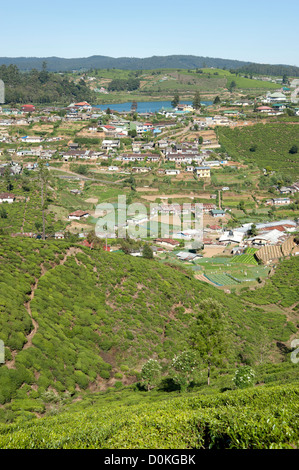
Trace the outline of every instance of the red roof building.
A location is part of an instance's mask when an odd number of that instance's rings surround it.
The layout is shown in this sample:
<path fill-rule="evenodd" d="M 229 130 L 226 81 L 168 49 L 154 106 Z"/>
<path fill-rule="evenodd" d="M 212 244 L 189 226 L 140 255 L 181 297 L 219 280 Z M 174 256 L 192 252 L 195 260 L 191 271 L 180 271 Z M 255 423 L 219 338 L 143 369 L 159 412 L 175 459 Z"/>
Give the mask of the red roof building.
<path fill-rule="evenodd" d="M 31 105 L 23 105 L 21 109 L 23 110 L 21 111 L 28 112 L 34 112 L 35 110 L 35 106 Z"/>
<path fill-rule="evenodd" d="M 85 101 L 76 103 L 75 104 L 74 106 L 77 107 L 91 107 L 91 106 L 88 102 Z"/>
<path fill-rule="evenodd" d="M 74 212 L 70 214 L 69 214 L 68 218 L 71 219 L 80 219 L 84 217 L 88 217 L 89 215 L 90 214 L 86 211 L 78 210 Z"/>

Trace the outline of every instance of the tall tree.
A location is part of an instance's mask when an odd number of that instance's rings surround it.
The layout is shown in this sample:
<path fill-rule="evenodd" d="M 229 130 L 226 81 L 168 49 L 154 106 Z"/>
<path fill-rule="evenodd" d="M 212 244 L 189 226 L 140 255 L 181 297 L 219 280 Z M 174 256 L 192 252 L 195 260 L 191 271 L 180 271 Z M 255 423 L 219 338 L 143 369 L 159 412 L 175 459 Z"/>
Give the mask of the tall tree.
<path fill-rule="evenodd" d="M 179 105 L 180 99 L 178 92 L 176 92 L 174 96 L 172 102 L 171 100 L 171 105 L 173 108 L 177 107 L 178 103 Z"/>
<path fill-rule="evenodd" d="M 200 109 L 201 105 L 201 100 L 199 92 L 197 91 L 194 96 L 193 101 L 193 108 L 197 110 L 198 109 Z"/>
<path fill-rule="evenodd" d="M 288 84 L 288 78 L 287 74 L 283 74 L 283 77 L 282 84 Z"/>
<path fill-rule="evenodd" d="M 46 83 L 49 77 L 49 74 L 47 70 L 47 62 L 45 61 L 43 61 L 42 65 L 42 69 L 40 73 L 39 74 L 39 79 L 42 84 Z"/>
<path fill-rule="evenodd" d="M 249 236 L 257 236 L 258 232 L 256 225 L 256 224 L 253 223 L 248 231 Z"/>
<path fill-rule="evenodd" d="M 184 351 L 174 357 L 171 364 L 173 369 L 175 370 L 174 380 L 179 384 L 182 391 L 186 391 L 191 382 L 195 378 L 198 373 L 198 364 L 199 366 L 197 355 L 195 351 Z"/>
<path fill-rule="evenodd" d="M 236 82 L 233 80 L 232 80 L 228 87 L 228 90 L 232 93 L 235 89 L 237 86 Z"/>
<path fill-rule="evenodd" d="M 11 174 L 10 167 L 8 166 L 6 166 L 4 173 L 5 182 L 6 188 L 9 192 L 10 191 L 13 189 L 13 184 L 11 178 Z"/>
<path fill-rule="evenodd" d="M 141 375 L 145 385 L 146 385 L 148 391 L 155 387 L 160 379 L 162 367 L 160 365 L 157 360 L 151 359 L 149 359 L 143 366 L 141 371 Z"/>
<path fill-rule="evenodd" d="M 153 252 L 151 248 L 148 244 L 145 244 L 142 251 L 142 256 L 145 258 L 149 259 L 153 259 Z"/>
<path fill-rule="evenodd" d="M 205 299 L 200 304 L 200 312 L 197 318 L 196 324 L 191 334 L 191 342 L 193 347 L 198 353 L 202 361 L 207 367 L 207 382 L 210 386 L 210 374 L 211 366 L 220 366 L 224 362 L 226 353 L 228 350 L 228 337 L 226 329 L 226 323 L 223 311 L 223 307 L 220 303 L 213 299 Z"/>

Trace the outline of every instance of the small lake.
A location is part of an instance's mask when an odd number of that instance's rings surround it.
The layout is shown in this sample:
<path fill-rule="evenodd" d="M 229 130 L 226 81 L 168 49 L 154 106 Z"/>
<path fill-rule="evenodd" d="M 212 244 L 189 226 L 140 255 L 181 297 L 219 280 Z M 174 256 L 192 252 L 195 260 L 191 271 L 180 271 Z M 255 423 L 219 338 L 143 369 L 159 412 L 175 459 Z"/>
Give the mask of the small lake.
<path fill-rule="evenodd" d="M 167 109 L 172 108 L 171 101 L 149 101 L 145 102 L 137 102 L 137 113 L 154 113 L 160 111 L 162 108 Z M 117 103 L 97 105 L 93 107 L 103 110 L 109 108 L 118 112 L 130 112 L 131 110 L 132 102 L 127 102 L 123 103 Z M 208 106 L 212 104 L 212 101 L 202 101 L 202 104 Z M 180 104 L 188 104 L 192 105 L 192 101 L 181 101 Z"/>

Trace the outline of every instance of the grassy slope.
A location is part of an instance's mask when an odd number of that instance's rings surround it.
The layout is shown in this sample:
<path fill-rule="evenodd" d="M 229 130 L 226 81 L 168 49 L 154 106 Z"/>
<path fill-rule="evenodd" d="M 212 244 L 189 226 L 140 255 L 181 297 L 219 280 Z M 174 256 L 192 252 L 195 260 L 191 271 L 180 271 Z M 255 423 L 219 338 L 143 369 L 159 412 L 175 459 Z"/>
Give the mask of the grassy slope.
<path fill-rule="evenodd" d="M 154 99 L 157 100 L 165 98 L 170 99 L 174 92 L 177 91 L 183 95 L 193 94 L 196 90 L 202 93 L 222 93 L 233 80 L 236 84 L 236 90 L 257 91 L 267 89 L 274 90 L 280 87 L 277 84 L 243 77 L 233 74 L 226 70 L 216 69 L 202 69 L 202 73 L 198 73 L 194 70 L 190 71 L 183 69 L 164 69 L 162 70 L 151 70 L 145 71 L 138 77 L 141 81 L 140 89 L 130 93 L 122 92 L 116 92 L 106 95 L 98 94 L 98 101 L 102 103 L 113 103 L 136 100 L 143 101 Z M 122 79 L 133 75 L 131 71 L 117 70 L 101 70 L 95 75 L 96 81 L 92 84 L 106 87 L 110 80 L 118 78 Z M 165 76 L 167 78 L 162 80 Z"/>

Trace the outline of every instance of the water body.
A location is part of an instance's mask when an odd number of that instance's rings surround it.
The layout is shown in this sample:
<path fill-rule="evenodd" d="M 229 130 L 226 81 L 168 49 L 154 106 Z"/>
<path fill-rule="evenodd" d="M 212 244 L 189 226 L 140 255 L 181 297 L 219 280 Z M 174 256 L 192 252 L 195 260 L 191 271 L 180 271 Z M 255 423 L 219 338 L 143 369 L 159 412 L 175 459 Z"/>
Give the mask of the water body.
<path fill-rule="evenodd" d="M 160 111 L 162 108 L 167 109 L 172 108 L 171 101 L 149 101 L 145 102 L 137 102 L 137 113 L 154 113 Z M 116 103 L 100 105 L 96 105 L 95 108 L 98 108 L 102 110 L 109 108 L 118 112 L 130 112 L 131 110 L 132 102 L 127 102 L 123 103 Z M 208 106 L 212 104 L 212 101 L 202 101 L 202 104 Z M 179 104 L 188 104 L 192 105 L 192 101 L 183 101 Z"/>

